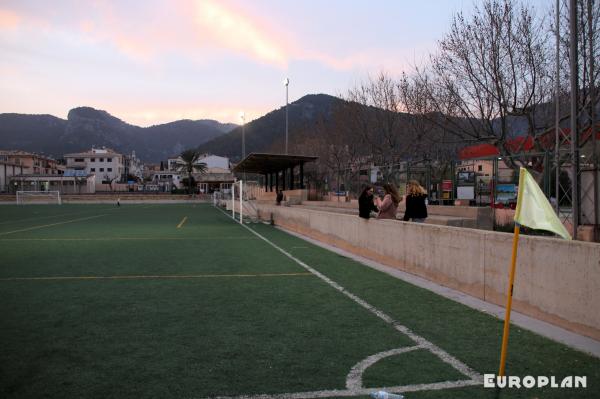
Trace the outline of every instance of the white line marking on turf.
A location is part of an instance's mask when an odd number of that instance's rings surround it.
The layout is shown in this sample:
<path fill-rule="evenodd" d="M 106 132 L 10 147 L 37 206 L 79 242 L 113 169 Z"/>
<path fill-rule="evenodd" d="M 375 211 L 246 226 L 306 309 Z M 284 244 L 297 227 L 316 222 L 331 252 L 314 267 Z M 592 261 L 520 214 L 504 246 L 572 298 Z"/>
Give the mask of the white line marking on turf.
<path fill-rule="evenodd" d="M 193 275 L 140 275 L 94 276 L 65 276 L 43 277 L 20 277 L 0 278 L 0 281 L 44 281 L 67 280 L 123 280 L 146 279 L 195 279 L 218 278 L 241 278 L 264 277 L 280 277 L 303 276 L 314 276 L 310 273 L 261 273 L 256 274 L 215 274 Z"/>
<path fill-rule="evenodd" d="M 415 346 L 394 349 L 376 354 L 368 357 L 357 364 L 352 368 L 346 379 L 346 387 L 350 390 L 358 390 L 363 388 L 362 379 L 363 374 L 366 369 L 382 359 L 392 356 L 397 355 L 416 350 L 422 349 L 419 345 Z"/>
<path fill-rule="evenodd" d="M 432 384 L 423 384 L 393 387 L 385 387 L 386 390 L 396 392 L 409 392 L 421 390 L 446 389 L 446 388 L 476 385 L 482 384 L 483 376 L 426 339 L 418 335 L 386 314 L 350 292 L 336 282 L 309 266 L 246 225 L 240 225 L 298 264 L 337 290 L 393 327 L 398 331 L 406 335 L 416 343 L 418 347 L 429 350 L 443 361 L 471 379 L 469 380 L 449 381 Z M 273 395 L 239 396 L 229 398 L 244 399 L 248 398 L 257 399 L 268 399 L 291 398 L 299 399 L 308 398 L 317 398 L 333 396 L 353 396 L 366 395 L 378 389 L 373 388 L 358 390 L 346 390 L 320 391 L 300 393 L 289 393 Z M 228 214 L 218 208 L 221 213 L 230 218 Z"/>
<path fill-rule="evenodd" d="M 12 231 L 6 232 L 0 232 L 0 235 L 6 235 L 21 232 L 27 231 L 60 225 L 74 222 L 86 220 L 97 218 L 104 216 L 106 216 L 109 214 L 100 214 L 102 215 L 97 215 L 88 217 L 75 219 L 66 221 L 49 224 L 45 225 L 35 226 L 27 228 Z"/>
<path fill-rule="evenodd" d="M 185 216 L 177 226 L 177 229 L 181 228 L 183 225 L 187 220 L 187 216 Z"/>
<path fill-rule="evenodd" d="M 355 390 L 326 390 L 288 393 L 272 394 L 245 395 L 235 396 L 220 396 L 212 397 L 212 399 L 313 399 L 333 397 L 342 397 L 367 396 L 374 392 L 382 390 L 393 393 L 402 393 L 424 391 L 435 390 L 439 390 L 472 386 L 481 384 L 480 382 L 471 380 L 462 380 L 460 381 L 454 381 L 423 384 L 417 384 L 401 386 L 381 387 L 363 388 Z"/>
<path fill-rule="evenodd" d="M 0 238 L 0 242 L 3 241 L 102 241 L 125 240 L 181 240 L 203 241 L 206 240 L 258 240 L 258 237 L 238 236 L 239 237 L 234 236 L 222 237 L 215 236 L 211 237 L 108 237 L 86 238 L 71 238 L 67 237 L 63 238 Z"/>

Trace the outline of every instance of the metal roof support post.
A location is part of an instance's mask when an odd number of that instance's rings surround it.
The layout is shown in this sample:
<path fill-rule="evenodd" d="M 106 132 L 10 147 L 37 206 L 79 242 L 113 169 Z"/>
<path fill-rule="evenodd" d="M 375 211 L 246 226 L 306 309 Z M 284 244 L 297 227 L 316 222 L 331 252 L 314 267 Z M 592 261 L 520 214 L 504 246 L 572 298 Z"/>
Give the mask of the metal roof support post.
<path fill-rule="evenodd" d="M 285 190 L 286 178 L 286 171 L 285 168 L 282 172 L 282 186 L 281 184 L 282 190 Z"/>

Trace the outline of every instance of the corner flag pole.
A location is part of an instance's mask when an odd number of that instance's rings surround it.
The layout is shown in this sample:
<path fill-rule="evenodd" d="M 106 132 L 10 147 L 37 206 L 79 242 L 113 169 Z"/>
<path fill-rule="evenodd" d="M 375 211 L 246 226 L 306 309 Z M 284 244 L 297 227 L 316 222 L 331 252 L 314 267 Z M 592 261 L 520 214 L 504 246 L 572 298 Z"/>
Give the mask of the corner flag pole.
<path fill-rule="evenodd" d="M 525 226 L 534 229 L 538 229 L 552 232 L 568 240 L 572 239 L 571 237 L 557 216 L 554 209 L 548 201 L 538 184 L 525 168 L 520 168 L 517 204 L 514 218 L 515 224 L 511 265 L 508 288 L 506 311 L 502 344 L 501 357 L 499 372 L 499 376 L 504 376 L 510 321 L 510 317 L 513 293 L 520 226 Z"/>
<path fill-rule="evenodd" d="M 518 242 L 520 230 L 519 224 L 515 223 L 513 242 L 511 264 L 507 296 L 506 309 L 503 334 L 500 365 L 498 376 L 504 376 L 509 333 L 510 319 L 512 303 L 514 280 L 515 276 Z"/>

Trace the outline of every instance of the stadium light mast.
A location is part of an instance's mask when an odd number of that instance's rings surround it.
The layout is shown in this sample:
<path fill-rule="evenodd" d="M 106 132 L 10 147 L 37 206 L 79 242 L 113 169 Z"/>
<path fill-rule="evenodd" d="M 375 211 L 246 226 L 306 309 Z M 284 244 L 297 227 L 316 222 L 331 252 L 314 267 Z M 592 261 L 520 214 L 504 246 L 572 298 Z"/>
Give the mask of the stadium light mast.
<path fill-rule="evenodd" d="M 242 121 L 242 161 L 244 160 L 246 156 L 245 143 L 245 112 L 241 110 L 240 117 Z M 243 172 L 243 179 L 245 182 L 246 178 L 245 169 Z"/>
<path fill-rule="evenodd" d="M 289 82 L 289 78 L 286 78 L 283 83 L 285 85 L 286 89 L 286 105 L 285 112 L 286 116 L 285 135 L 285 153 L 287 156 L 288 152 L 288 94 Z"/>
<path fill-rule="evenodd" d="M 240 118 L 242 122 L 242 160 L 245 159 L 246 154 L 245 149 L 245 113 L 246 112 L 242 111 L 240 113 Z"/>

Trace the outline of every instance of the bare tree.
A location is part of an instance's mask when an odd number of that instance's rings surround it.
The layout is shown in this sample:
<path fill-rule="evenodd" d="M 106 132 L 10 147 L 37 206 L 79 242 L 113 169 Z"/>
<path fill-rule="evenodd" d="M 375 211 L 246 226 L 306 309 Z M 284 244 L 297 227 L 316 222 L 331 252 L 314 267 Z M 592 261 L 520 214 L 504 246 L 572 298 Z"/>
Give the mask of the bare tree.
<path fill-rule="evenodd" d="M 371 154 L 373 163 L 379 166 L 385 181 L 392 172 L 392 166 L 399 163 L 401 159 L 411 155 L 414 149 L 410 146 L 412 142 L 407 136 L 406 121 L 407 115 L 401 113 L 401 105 L 397 82 L 384 72 L 380 72 L 375 78 L 371 77 L 350 90 L 346 98 L 348 102 L 348 119 L 360 136 L 362 142 Z"/>
<path fill-rule="evenodd" d="M 535 115 L 539 105 L 551 99 L 551 79 L 547 39 L 548 33 L 543 24 L 543 19 L 536 18 L 532 8 L 524 6 L 515 6 L 511 0 L 486 0 L 477 6 L 469 20 L 460 12 L 454 17 L 450 31 L 439 43 L 439 51 L 430 57 L 430 64 L 423 68 L 416 68 L 413 76 L 403 78 L 405 104 L 409 112 L 421 115 L 461 141 L 486 141 L 496 146 L 501 154 L 507 156 L 520 151 L 505 144 L 511 138 L 512 124 L 517 118 L 525 121 L 528 133 L 533 136 L 542 132 Z M 514 167 L 525 161 L 507 157 L 507 163 Z"/>

